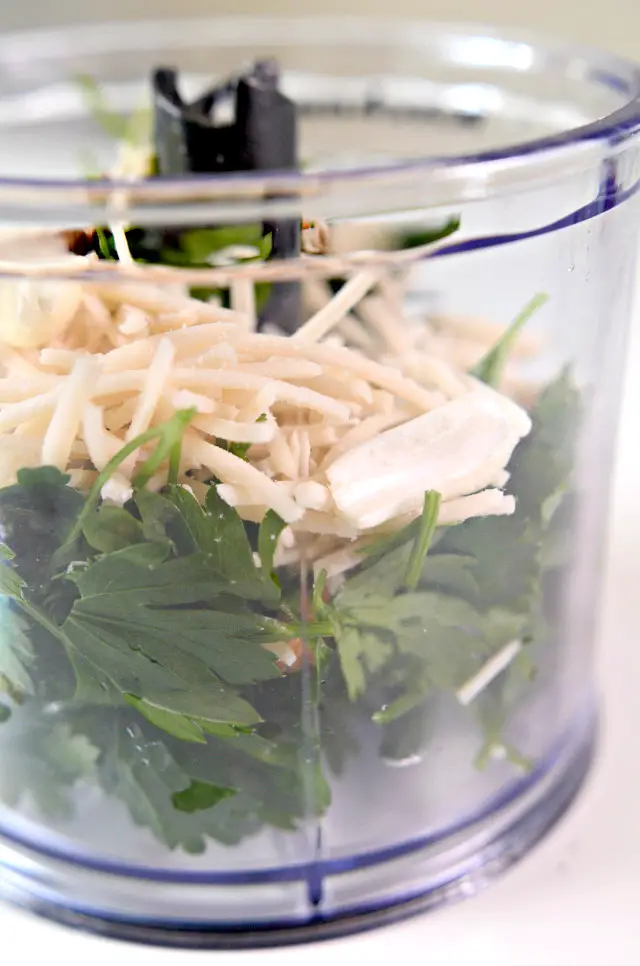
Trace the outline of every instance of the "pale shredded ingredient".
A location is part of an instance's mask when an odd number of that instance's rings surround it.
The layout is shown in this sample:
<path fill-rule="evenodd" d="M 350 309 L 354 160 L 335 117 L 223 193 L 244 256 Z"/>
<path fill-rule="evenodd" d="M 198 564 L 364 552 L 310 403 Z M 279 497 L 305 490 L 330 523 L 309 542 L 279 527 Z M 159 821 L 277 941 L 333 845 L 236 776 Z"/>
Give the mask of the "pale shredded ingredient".
<path fill-rule="evenodd" d="M 516 640 L 506 645 L 486 662 L 477 673 L 457 690 L 456 696 L 459 703 L 466 706 L 472 703 L 489 685 L 499 675 L 508 667 L 523 647 L 521 640 Z"/>
<path fill-rule="evenodd" d="M 65 381 L 58 398 L 57 403 L 43 441 L 41 455 L 42 464 L 56 466 L 63 471 L 67 466 L 73 445 L 81 423 L 83 409 L 89 398 L 99 370 L 97 361 L 88 359 L 78 359 L 71 373 Z"/>
<path fill-rule="evenodd" d="M 132 262 L 123 226 L 111 225 L 124 277 L 102 276 L 98 283 L 49 281 L 46 266 L 105 267 L 92 256 L 82 259 L 43 245 L 43 260 L 27 259 L 28 279 L 2 282 L 1 297 L 11 310 L 0 330 L 0 481 L 10 484 L 21 466 L 52 464 L 71 474 L 71 485 L 87 489 L 122 446 L 184 409 L 196 412 L 183 438 L 179 482 L 203 503 L 212 477 L 219 480 L 219 495 L 247 520 L 259 522 L 270 508 L 288 524 L 277 547 L 276 564 L 299 562 L 301 555 L 335 581 L 362 561 L 361 548 L 376 533 L 393 532 L 418 515 L 424 488 L 437 488 L 442 495 L 438 523 L 445 526 L 476 517 L 514 513 L 515 498 L 502 492 L 510 477 L 506 468 L 516 443 L 531 430 L 530 420 L 518 400 L 533 400 L 537 387 L 524 383 L 510 363 L 498 393 L 468 376 L 468 371 L 504 331 L 488 321 L 438 315 L 419 320 L 405 317 L 406 272 L 400 263 L 334 259 L 343 284 L 336 294 L 319 276 L 306 278 L 302 289 L 308 320 L 290 337 L 273 326 L 257 332 L 256 265 L 246 262 L 246 271 L 229 270 L 229 309 L 213 298 L 208 304 L 190 297 L 185 284 L 157 284 L 148 280 L 160 276 Z M 152 442 L 129 456 L 103 489 L 103 498 L 121 505 L 130 497 L 136 470 L 155 448 Z M 539 351 L 535 336 L 518 339 L 514 360 Z M 161 490 L 169 475 L 166 462 L 146 485 Z M 225 252 L 230 260 L 250 256 Z M 270 262 L 274 280 L 280 270 Z"/>

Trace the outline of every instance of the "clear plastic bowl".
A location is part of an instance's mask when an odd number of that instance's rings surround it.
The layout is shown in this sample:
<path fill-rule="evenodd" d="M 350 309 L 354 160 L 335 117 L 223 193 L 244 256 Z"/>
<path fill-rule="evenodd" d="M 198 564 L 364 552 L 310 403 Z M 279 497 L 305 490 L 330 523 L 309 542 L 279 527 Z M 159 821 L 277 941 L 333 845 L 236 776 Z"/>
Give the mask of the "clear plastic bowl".
<path fill-rule="evenodd" d="M 0 40 L 0 250 L 3 376 L 0 380 L 0 527 L 4 549 L 0 687 L 0 889 L 6 897 L 66 922 L 133 939 L 190 945 L 261 945 L 349 932 L 472 894 L 531 848 L 565 810 L 582 784 L 593 753 L 597 704 L 592 659 L 622 365 L 636 262 L 640 74 L 635 66 L 606 55 L 491 30 L 420 23 L 249 19 L 117 25 L 13 36 Z M 302 171 L 137 179 L 113 177 L 114 143 L 90 113 L 75 75 L 90 73 L 117 111 L 131 111 L 148 97 L 150 71 L 174 64 L 194 92 L 263 56 L 280 61 L 284 91 L 300 105 Z M 305 222 L 303 255 L 282 261 L 219 247 L 178 266 L 52 255 L 52 238 L 62 230 L 145 228 L 148 234 L 226 226 L 242 240 L 282 220 Z M 254 324 L 284 285 L 301 296 L 303 329 L 275 313 L 257 336 Z M 104 489 L 96 474 L 133 436 L 149 433 Z M 170 446 L 148 467 L 170 420 L 181 461 Z M 429 244 L 447 222 L 454 233 Z"/>

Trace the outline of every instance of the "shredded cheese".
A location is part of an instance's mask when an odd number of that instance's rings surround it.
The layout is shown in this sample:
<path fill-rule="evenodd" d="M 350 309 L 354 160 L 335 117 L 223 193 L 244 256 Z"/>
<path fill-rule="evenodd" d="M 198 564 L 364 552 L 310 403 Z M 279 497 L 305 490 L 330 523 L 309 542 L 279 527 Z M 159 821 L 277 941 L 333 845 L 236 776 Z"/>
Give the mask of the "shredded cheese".
<path fill-rule="evenodd" d="M 102 408 L 86 401 L 82 416 L 82 431 L 88 454 L 94 466 L 101 471 L 122 447 L 123 441 L 107 432 L 104 423 L 104 414 Z"/>
<path fill-rule="evenodd" d="M 89 398 L 99 367 L 96 360 L 88 359 L 78 359 L 71 373 L 66 379 L 58 397 L 56 406 L 43 441 L 41 454 L 42 464 L 56 466 L 62 470 L 66 468 L 74 441 L 80 426 L 83 408 Z"/>
<path fill-rule="evenodd" d="M 415 420 L 428 419 L 436 426 L 451 404 L 487 410 L 489 421 L 503 420 L 509 430 L 458 478 L 444 475 L 438 523 L 445 525 L 481 516 L 513 513 L 515 499 L 502 491 L 508 480 L 506 466 L 515 441 L 530 432 L 530 418 L 505 392 L 508 385 L 514 398 L 532 398 L 537 389 L 507 370 L 500 393 L 467 376 L 467 359 L 478 358 L 503 330 L 457 318 L 406 319 L 403 301 L 404 283 L 395 265 L 352 260 L 342 277 L 347 279 L 336 294 L 318 277 L 304 280 L 303 295 L 310 317 L 292 337 L 272 329 L 256 332 L 255 269 L 229 273 L 229 308 L 191 298 L 184 283 L 151 284 L 154 273 L 132 262 L 123 226 L 116 221 L 111 228 L 121 261 L 120 273 L 105 273 L 96 285 L 79 280 L 50 287 L 46 261 L 32 263 L 22 289 L 39 312 L 38 334 L 17 340 L 0 324 L 0 396 L 0 479 L 11 482 L 20 466 L 49 462 L 71 473 L 73 486 L 87 487 L 125 443 L 184 408 L 198 411 L 183 439 L 179 479 L 204 504 L 210 476 L 220 479 L 219 494 L 247 520 L 259 521 L 271 508 L 290 525 L 279 543 L 277 561 L 322 563 L 334 581 L 360 560 L 358 549 L 364 533 L 393 532 L 420 511 L 391 480 L 387 491 L 371 491 L 389 506 L 353 510 L 348 497 L 354 477 L 361 490 L 380 474 L 384 460 L 415 476 L 413 459 L 400 460 L 388 449 Z M 103 492 L 104 499 L 124 503 L 142 453 L 130 454 Z M 435 431 L 426 448 L 448 466 L 460 451 L 462 432 L 449 453 Z M 167 481 L 168 466 L 160 467 L 148 485 L 159 490 Z M 227 451 L 221 442 L 249 445 L 246 459 Z M 64 256 L 71 271 L 95 260 Z M 517 350 L 524 357 L 535 351 L 534 340 L 524 339 Z M 358 453 L 377 453 L 365 468 Z M 260 269 L 274 272 L 272 262 Z"/>
<path fill-rule="evenodd" d="M 290 337 L 297 342 L 316 342 L 328 334 L 334 326 L 338 324 L 378 281 L 381 273 L 377 271 L 366 269 L 347 281 L 332 299 Z"/>
<path fill-rule="evenodd" d="M 458 702 L 466 707 L 470 704 L 490 685 L 492 681 L 508 667 L 522 648 L 522 641 L 516 640 L 504 646 L 498 653 L 494 655 L 482 666 L 478 672 L 457 690 L 456 695 Z"/>
<path fill-rule="evenodd" d="M 278 485 L 246 461 L 206 441 L 194 433 L 186 431 L 183 447 L 183 451 L 195 465 L 206 467 L 223 482 L 244 487 L 250 491 L 255 491 L 262 503 L 276 512 L 288 523 L 292 523 L 302 517 L 302 511 L 291 497 L 287 496 Z"/>

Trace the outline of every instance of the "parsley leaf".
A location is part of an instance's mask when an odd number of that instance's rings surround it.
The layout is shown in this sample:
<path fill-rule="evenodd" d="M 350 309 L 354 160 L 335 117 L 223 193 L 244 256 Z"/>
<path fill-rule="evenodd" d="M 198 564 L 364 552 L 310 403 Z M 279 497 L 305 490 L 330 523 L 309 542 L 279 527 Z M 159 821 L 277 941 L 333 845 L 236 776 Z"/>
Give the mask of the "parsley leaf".
<path fill-rule="evenodd" d="M 565 370 L 543 390 L 532 413 L 533 429 L 529 436 L 522 440 L 513 456 L 509 469 L 511 473 L 509 488 L 517 497 L 517 515 L 532 520 L 543 527 L 547 527 L 562 497 L 567 491 L 575 458 L 575 445 L 581 412 L 580 396 L 571 378 L 569 370 Z"/>
<path fill-rule="evenodd" d="M 36 469 L 23 469 L 18 473 L 17 484 L 0 489 L 0 526 L 3 542 L 15 557 L 11 565 L 24 581 L 30 596 L 37 599 L 47 590 L 53 572 L 52 561 L 55 553 L 76 521 L 84 505 L 83 496 L 68 486 L 69 477 L 53 467 L 44 467 Z M 8 587 L 3 592 L 16 596 Z M 10 571 L 2 570 L 5 580 Z"/>
<path fill-rule="evenodd" d="M 453 234 L 459 230 L 461 222 L 460 217 L 452 217 L 441 226 L 419 230 L 408 230 L 401 240 L 400 247 L 405 248 L 419 247 L 439 241 Z"/>
<path fill-rule="evenodd" d="M 39 703 L 20 708 L 21 730 L 4 736 L 2 745 L 3 767 L 0 773 L 0 797 L 10 807 L 20 807 L 27 798 L 33 802 L 41 815 L 51 819 L 69 819 L 73 814 L 73 797 L 75 784 L 82 779 L 95 779 L 98 750 L 85 735 L 75 733 L 69 724 L 63 721 L 50 721 Z"/>
<path fill-rule="evenodd" d="M 142 524 L 123 508 L 108 504 L 102 504 L 93 514 L 86 518 L 83 528 L 83 535 L 89 545 L 94 549 L 103 553 L 108 553 L 125 549 L 133 544 L 141 543 L 145 539 Z"/>
<path fill-rule="evenodd" d="M 24 618 L 15 611 L 7 599 L 0 598 L 0 613 L 1 617 L 0 634 L 0 690 L 18 699 L 25 695 L 34 695 L 34 686 L 31 676 L 31 669 L 35 659 L 32 643 L 28 634 L 28 627 Z M 7 590 L 0 576 L 0 593 L 6 594 Z M 4 570 L 6 565 L 0 564 L 0 569 Z"/>
<path fill-rule="evenodd" d="M 476 365 L 471 371 L 472 375 L 491 386 L 498 386 L 502 373 L 514 345 L 523 327 L 535 313 L 547 302 L 549 297 L 545 294 L 538 294 L 529 302 L 513 321 L 498 341 Z"/>
<path fill-rule="evenodd" d="M 542 393 L 532 415 L 533 431 L 517 446 L 510 464 L 510 488 L 516 497 L 516 512 L 513 516 L 475 519 L 438 530 L 426 555 L 417 552 L 421 531 L 430 533 L 424 516 L 395 535 L 370 546 L 359 569 L 348 577 L 329 605 L 315 598 L 317 612 L 331 623 L 349 700 L 363 703 L 382 730 L 383 755 L 403 757 L 418 747 L 422 723 L 428 721 L 434 695 L 455 693 L 492 656 L 514 640 L 544 644 L 548 634 L 543 613 L 545 550 L 550 520 L 569 484 L 579 407 L 578 395 L 566 371 Z M 480 720 L 488 732 L 508 723 L 509 709 L 531 680 L 529 655 L 524 650 L 488 689 L 486 701 L 495 702 L 490 718 Z M 480 711 L 486 704 L 483 693 L 476 702 Z M 518 753 L 511 747 L 509 757 L 515 761 Z M 530 668 L 523 678 L 521 668 Z"/>
<path fill-rule="evenodd" d="M 172 800 L 175 807 L 178 811 L 189 813 L 204 811 L 216 805 L 225 799 L 236 795 L 235 790 L 226 788 L 195 780 L 187 788 L 182 791 L 174 793 Z"/>
<path fill-rule="evenodd" d="M 98 777 L 105 790 L 125 803 L 133 819 L 138 825 L 150 828 L 156 838 L 172 850 L 181 847 L 187 852 L 195 854 L 204 852 L 208 832 L 215 839 L 215 806 L 234 796 L 234 788 L 219 787 L 217 798 L 213 793 L 214 785 L 209 788 L 210 804 L 208 808 L 204 805 L 200 791 L 201 814 L 189 814 L 200 811 L 195 806 L 198 801 L 192 789 L 192 780 L 164 743 L 150 738 L 135 724 L 119 725 L 116 721 L 106 736 L 104 756 L 101 761 Z"/>
<path fill-rule="evenodd" d="M 183 487 L 169 486 L 161 496 L 142 491 L 135 498 L 141 514 L 145 533 L 150 539 L 171 541 L 180 556 L 201 552 L 206 555 L 207 565 L 213 576 L 218 575 L 223 579 L 228 593 L 276 606 L 279 601 L 280 593 L 266 570 L 257 567 L 245 527 L 237 512 L 221 499 L 214 485 L 209 488 L 204 509 L 192 494 Z"/>
<path fill-rule="evenodd" d="M 256 249 L 256 255 L 246 260 L 266 259 L 271 252 L 271 234 L 264 235 L 262 226 L 258 224 L 247 224 L 228 227 L 191 229 L 181 233 L 179 240 L 179 248 L 184 254 L 184 264 L 202 263 L 207 264 L 210 258 L 216 253 L 235 246 L 251 247 Z"/>
<path fill-rule="evenodd" d="M 275 512 L 270 510 L 265 516 L 259 530 L 258 539 L 258 551 L 264 571 L 272 574 L 274 558 L 279 538 L 286 525 L 284 520 L 281 519 Z"/>
<path fill-rule="evenodd" d="M 529 610 L 531 598 L 536 592 L 540 574 L 540 543 L 539 536 L 529 520 L 517 514 L 512 516 L 473 519 L 446 530 L 431 561 L 431 579 L 436 583 L 446 579 L 446 574 L 441 578 L 437 571 L 439 553 L 448 557 L 445 566 L 450 568 L 450 554 L 473 559 L 473 586 L 469 583 L 463 597 L 479 606 L 505 607 L 521 612 Z"/>
<path fill-rule="evenodd" d="M 95 120 L 112 139 L 142 148 L 151 145 L 153 121 L 151 108 L 142 107 L 135 111 L 130 116 L 123 115 L 115 111 L 109 106 L 103 91 L 92 75 L 78 74 L 75 79 L 84 99 L 88 109 Z"/>
<path fill-rule="evenodd" d="M 168 693 L 182 684 L 188 694 L 198 683 L 210 689 L 211 720 L 248 724 L 258 719 L 249 706 L 222 688 L 219 678 L 232 684 L 249 683 L 278 676 L 273 656 L 260 645 L 269 638 L 262 621 L 246 608 L 227 604 L 223 596 L 243 588 L 216 576 L 206 555 L 196 554 L 183 558 L 166 559 L 168 548 L 160 544 L 141 544 L 104 556 L 87 567 L 68 576 L 81 591 L 60 631 L 69 647 L 105 673 L 120 691 L 148 698 L 160 692 L 164 698 L 152 702 L 165 709 L 190 714 L 189 710 L 165 704 Z"/>
<path fill-rule="evenodd" d="M 76 82 L 84 98 L 90 113 L 107 134 L 115 140 L 124 140 L 127 130 L 127 121 L 124 116 L 114 111 L 108 105 L 104 93 L 94 78 L 90 75 L 81 74 L 76 76 Z"/>

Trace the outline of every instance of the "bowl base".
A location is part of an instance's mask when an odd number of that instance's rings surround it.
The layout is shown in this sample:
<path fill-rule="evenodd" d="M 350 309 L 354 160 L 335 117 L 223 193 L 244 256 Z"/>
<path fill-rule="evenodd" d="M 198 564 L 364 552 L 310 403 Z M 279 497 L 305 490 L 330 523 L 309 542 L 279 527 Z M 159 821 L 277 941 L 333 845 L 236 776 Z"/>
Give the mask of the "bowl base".
<path fill-rule="evenodd" d="M 345 874 L 328 874 L 323 881 L 325 901 L 313 916 L 302 922 L 225 927 L 195 923 L 167 923 L 148 918 L 129 919 L 71 908 L 63 894 L 43 895 L 42 877 L 24 868 L 16 875 L 16 866 L 0 865 L 0 898 L 58 923 L 111 938 L 166 947 L 205 949 L 263 948 L 337 938 L 387 925 L 477 894 L 531 850 L 548 833 L 567 810 L 582 787 L 594 756 L 597 730 L 594 718 L 577 730 L 552 769 L 519 800 L 512 803 L 504 815 L 492 817 L 492 827 L 480 829 L 480 846 L 473 848 L 473 836 L 467 835 L 449 851 L 459 859 L 444 867 L 437 883 L 428 871 L 433 861 L 433 847 L 407 850 L 395 875 L 414 885 L 411 893 L 405 885 L 404 897 L 398 902 L 398 888 L 392 900 L 382 892 L 376 901 L 375 882 L 382 866 L 373 873 L 371 867 L 355 869 Z M 385 863 L 380 882 L 388 883 L 394 879 L 393 861 Z M 0 837 L 0 845 L 5 856 L 12 846 Z M 356 897 L 348 910 L 348 896 Z"/>

